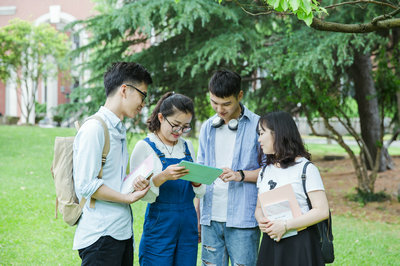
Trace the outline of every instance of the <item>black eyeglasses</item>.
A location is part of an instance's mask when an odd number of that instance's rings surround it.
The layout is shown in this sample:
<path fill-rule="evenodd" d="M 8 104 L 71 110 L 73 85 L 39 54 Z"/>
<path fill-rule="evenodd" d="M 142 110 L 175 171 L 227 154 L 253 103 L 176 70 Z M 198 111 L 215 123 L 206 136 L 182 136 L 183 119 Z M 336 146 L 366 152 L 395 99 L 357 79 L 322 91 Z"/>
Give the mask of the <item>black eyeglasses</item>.
<path fill-rule="evenodd" d="M 135 90 L 139 92 L 142 96 L 142 102 L 146 99 L 147 95 L 147 93 L 142 91 L 134 86 L 129 84 L 125 84 L 126 86 L 134 88 Z"/>
<path fill-rule="evenodd" d="M 165 119 L 169 124 L 172 128 L 172 132 L 177 133 L 181 130 L 182 130 L 182 133 L 187 133 L 192 130 L 191 129 L 190 125 L 189 127 L 184 127 L 178 126 L 171 124 L 169 120 L 165 117 Z"/>

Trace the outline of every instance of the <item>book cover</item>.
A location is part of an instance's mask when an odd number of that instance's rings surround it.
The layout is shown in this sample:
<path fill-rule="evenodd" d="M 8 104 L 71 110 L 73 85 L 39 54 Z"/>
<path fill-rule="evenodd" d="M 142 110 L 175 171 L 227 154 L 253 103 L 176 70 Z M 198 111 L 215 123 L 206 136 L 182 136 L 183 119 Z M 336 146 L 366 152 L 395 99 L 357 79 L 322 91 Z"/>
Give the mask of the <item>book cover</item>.
<path fill-rule="evenodd" d="M 302 214 L 300 207 L 295 196 L 293 188 L 291 184 L 288 184 L 281 186 L 271 190 L 265 192 L 258 195 L 258 198 L 262 207 L 265 216 L 267 216 L 265 212 L 264 207 L 265 206 L 277 203 L 284 201 L 288 201 L 292 213 L 292 217 L 295 218 L 301 216 Z M 297 230 L 298 231 L 305 229 L 305 227 Z"/>
<path fill-rule="evenodd" d="M 141 164 L 125 177 L 122 183 L 121 188 L 121 193 L 124 194 L 132 193 L 134 191 L 133 184 L 135 179 L 139 176 L 141 176 L 146 179 L 148 179 L 152 176 L 154 166 L 153 165 L 153 156 L 151 153 Z"/>
<path fill-rule="evenodd" d="M 292 219 L 293 217 L 292 210 L 290 206 L 290 204 L 288 200 L 278 202 L 274 203 L 263 206 L 263 212 L 266 217 L 272 221 L 279 220 L 285 220 Z M 297 231 L 295 230 L 288 230 L 282 237 L 282 239 L 288 237 L 295 235 L 297 235 Z"/>

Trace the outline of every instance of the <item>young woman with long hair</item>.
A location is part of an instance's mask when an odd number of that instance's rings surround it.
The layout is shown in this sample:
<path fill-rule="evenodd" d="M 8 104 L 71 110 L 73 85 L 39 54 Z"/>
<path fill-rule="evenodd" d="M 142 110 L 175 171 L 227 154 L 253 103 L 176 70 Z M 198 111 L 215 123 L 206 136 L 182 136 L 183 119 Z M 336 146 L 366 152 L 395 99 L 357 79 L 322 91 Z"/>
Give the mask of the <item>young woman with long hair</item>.
<path fill-rule="evenodd" d="M 309 209 L 307 202 L 307 196 L 304 192 L 301 177 L 304 165 L 310 160 L 310 155 L 306 150 L 297 127 L 291 115 L 285 112 L 271 112 L 261 117 L 258 126 L 259 140 L 260 146 L 265 157 L 264 166 L 259 175 L 257 183 L 259 194 L 287 184 L 291 184 L 302 213 L 300 217 L 284 220 L 270 220 L 263 215 L 262 208 L 258 200 L 255 216 L 263 233 L 262 242 L 260 246 L 257 265 L 324 265 L 319 242 L 318 233 L 315 224 L 328 218 L 329 214 L 328 203 L 320 174 L 316 166 L 309 164 L 307 168 L 306 191 L 313 207 Z M 306 229 L 298 231 L 296 235 L 281 239 L 288 230 L 297 230 L 305 227 Z"/>

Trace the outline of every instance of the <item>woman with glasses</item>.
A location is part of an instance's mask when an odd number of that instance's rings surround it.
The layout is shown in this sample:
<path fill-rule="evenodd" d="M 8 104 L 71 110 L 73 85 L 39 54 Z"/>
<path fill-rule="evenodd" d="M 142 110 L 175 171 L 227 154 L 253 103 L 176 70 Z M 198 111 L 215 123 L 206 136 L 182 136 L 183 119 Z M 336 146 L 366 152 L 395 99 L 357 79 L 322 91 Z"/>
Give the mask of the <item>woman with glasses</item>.
<path fill-rule="evenodd" d="M 195 155 L 192 143 L 188 140 L 184 140 L 181 136 L 191 130 L 191 121 L 194 114 L 194 108 L 192 100 L 186 96 L 169 92 L 160 99 L 147 122 L 150 132 L 146 138 L 137 143 L 131 155 L 130 164 L 131 171 L 141 164 L 149 155 L 153 155 L 154 168 L 150 183 L 151 188 L 143 199 L 149 203 L 146 211 L 143 232 L 139 248 L 139 262 L 141 266 L 154 265 L 174 265 L 195 266 L 197 259 L 198 237 L 198 217 L 193 203 L 194 197 L 201 198 L 205 192 L 205 185 L 179 179 L 188 173 L 188 170 L 178 165 L 181 160 L 193 161 Z M 146 180 L 140 179 L 134 183 L 135 190 L 140 190 L 145 188 L 147 184 Z"/>

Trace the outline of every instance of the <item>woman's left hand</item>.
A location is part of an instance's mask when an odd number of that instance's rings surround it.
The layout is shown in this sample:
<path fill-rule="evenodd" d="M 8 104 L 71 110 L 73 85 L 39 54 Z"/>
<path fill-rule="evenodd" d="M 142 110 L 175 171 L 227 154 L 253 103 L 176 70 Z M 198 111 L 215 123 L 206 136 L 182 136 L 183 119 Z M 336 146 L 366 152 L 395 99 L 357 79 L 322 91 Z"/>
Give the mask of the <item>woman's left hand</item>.
<path fill-rule="evenodd" d="M 286 221 L 282 220 L 277 220 L 273 221 L 270 221 L 267 225 L 267 227 L 265 231 L 270 237 L 271 239 L 275 239 L 277 243 L 278 242 L 279 242 L 284 234 L 286 233 L 285 224 Z"/>

